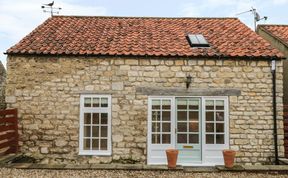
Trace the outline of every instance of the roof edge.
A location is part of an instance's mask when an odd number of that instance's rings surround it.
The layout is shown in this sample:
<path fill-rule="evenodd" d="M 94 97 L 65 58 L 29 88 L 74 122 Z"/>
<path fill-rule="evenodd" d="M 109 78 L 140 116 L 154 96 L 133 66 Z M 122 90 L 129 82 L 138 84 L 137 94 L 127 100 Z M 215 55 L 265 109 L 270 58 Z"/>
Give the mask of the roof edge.
<path fill-rule="evenodd" d="M 285 46 L 288 48 L 288 43 L 287 43 L 282 39 L 274 34 L 267 29 L 263 27 L 265 26 L 260 26 L 258 27 L 257 25 L 257 33 L 260 28 L 262 31 L 263 31 L 267 34 L 279 41 Z M 288 28 L 288 25 L 287 26 Z"/>
<path fill-rule="evenodd" d="M 51 18 L 67 17 L 84 18 L 130 18 L 141 19 L 139 18 L 146 19 L 239 19 L 236 17 L 164 17 L 158 16 L 160 17 L 146 16 L 90 16 L 74 15 L 55 15 Z"/>

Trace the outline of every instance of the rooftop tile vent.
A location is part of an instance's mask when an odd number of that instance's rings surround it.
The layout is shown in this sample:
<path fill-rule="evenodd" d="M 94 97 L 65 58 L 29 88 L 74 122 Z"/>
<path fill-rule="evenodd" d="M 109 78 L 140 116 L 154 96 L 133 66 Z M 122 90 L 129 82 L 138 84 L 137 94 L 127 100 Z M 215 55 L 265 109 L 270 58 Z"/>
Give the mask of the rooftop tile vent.
<path fill-rule="evenodd" d="M 189 43 L 191 47 L 210 47 L 209 43 L 207 41 L 203 35 L 201 34 L 188 34 L 187 37 Z"/>

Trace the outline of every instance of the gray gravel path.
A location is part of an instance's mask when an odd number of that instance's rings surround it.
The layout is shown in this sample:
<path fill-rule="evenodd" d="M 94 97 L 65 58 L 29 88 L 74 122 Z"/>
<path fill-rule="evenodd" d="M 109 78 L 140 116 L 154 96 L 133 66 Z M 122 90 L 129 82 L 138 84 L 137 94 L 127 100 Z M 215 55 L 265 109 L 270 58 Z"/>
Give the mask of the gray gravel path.
<path fill-rule="evenodd" d="M 288 175 L 279 174 L 253 173 L 248 173 L 244 172 L 238 173 L 225 172 L 205 173 L 187 173 L 180 171 L 141 171 L 107 170 L 52 170 L 30 169 L 18 169 L 0 168 L 0 178 L 27 178 L 25 177 L 33 178 L 63 178 L 61 177 L 68 178 L 72 177 L 79 178 L 91 177 L 123 178 L 155 178 L 165 177 L 170 178 L 179 178 L 183 177 L 188 178 L 192 177 L 199 178 L 210 178 L 214 177 L 219 178 L 261 178 L 266 178 L 270 177 L 275 178 L 281 178 L 288 177 Z"/>

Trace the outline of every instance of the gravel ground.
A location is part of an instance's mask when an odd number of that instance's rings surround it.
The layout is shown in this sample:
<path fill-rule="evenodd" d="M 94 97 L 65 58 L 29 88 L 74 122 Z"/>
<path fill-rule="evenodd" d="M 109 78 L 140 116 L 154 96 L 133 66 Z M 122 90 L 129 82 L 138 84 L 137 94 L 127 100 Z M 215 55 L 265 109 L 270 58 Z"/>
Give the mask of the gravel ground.
<path fill-rule="evenodd" d="M 52 170 L 30 169 L 18 169 L 0 168 L 0 178 L 27 178 L 25 177 L 33 178 L 63 178 L 61 177 L 68 178 L 73 177 L 77 178 L 94 177 L 101 177 L 118 178 L 126 178 L 124 177 L 131 178 L 158 178 L 162 177 L 175 178 L 188 177 L 203 178 L 201 177 L 210 178 L 214 177 L 221 178 L 251 178 L 249 177 L 256 178 L 266 178 L 270 177 L 275 178 L 281 178 L 288 177 L 288 175 L 282 174 L 277 174 L 255 173 L 248 173 L 244 172 L 238 173 L 225 172 L 205 173 L 186 173 L 182 171 L 141 171 L 107 170 Z"/>

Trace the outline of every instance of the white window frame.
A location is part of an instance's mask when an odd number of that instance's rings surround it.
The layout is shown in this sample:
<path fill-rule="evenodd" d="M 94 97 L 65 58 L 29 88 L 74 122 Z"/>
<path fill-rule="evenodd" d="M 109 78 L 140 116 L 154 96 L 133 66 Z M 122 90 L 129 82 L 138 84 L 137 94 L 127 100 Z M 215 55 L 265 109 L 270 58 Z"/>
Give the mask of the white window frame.
<path fill-rule="evenodd" d="M 111 95 L 107 95 L 87 94 L 81 94 L 80 97 L 80 116 L 79 139 L 79 155 L 98 155 L 109 156 L 112 154 L 111 137 Z M 108 125 L 107 144 L 107 150 L 83 150 L 83 140 L 84 134 L 83 136 L 84 128 L 84 112 L 97 113 L 103 113 L 103 112 L 108 114 L 108 121 L 107 125 Z M 107 108 L 103 108 L 99 107 L 100 108 L 96 108 L 90 107 L 92 108 L 86 107 L 84 107 L 84 98 L 86 97 L 95 97 L 99 98 L 103 97 L 108 99 L 108 106 Z"/>

